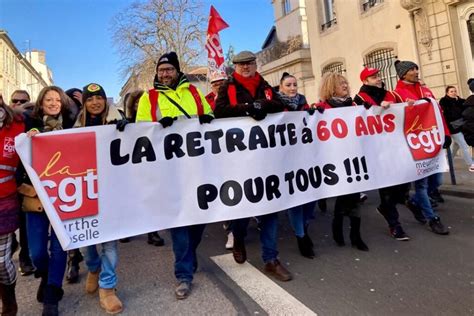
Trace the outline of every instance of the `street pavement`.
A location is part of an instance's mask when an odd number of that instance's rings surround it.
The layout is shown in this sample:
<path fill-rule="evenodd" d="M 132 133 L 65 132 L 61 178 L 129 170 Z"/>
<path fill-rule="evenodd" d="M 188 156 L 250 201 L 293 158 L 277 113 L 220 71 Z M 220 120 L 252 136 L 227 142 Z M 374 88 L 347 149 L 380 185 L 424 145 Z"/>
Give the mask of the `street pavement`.
<path fill-rule="evenodd" d="M 330 315 L 474 315 L 474 204 L 471 199 L 445 195 L 446 202 L 437 208 L 444 224 L 451 229 L 450 236 L 433 235 L 428 226 L 420 225 L 403 205 L 399 207 L 402 226 L 412 239 L 406 242 L 396 241 L 389 236 L 385 220 L 374 210 L 378 203 L 377 191 L 368 192 L 369 198 L 362 206 L 362 237 L 370 248 L 370 252 L 363 252 L 351 247 L 348 236 L 349 226 L 346 218 L 346 247 L 337 247 L 331 237 L 331 217 L 333 201 L 329 201 L 329 211 L 325 214 L 316 208 L 316 220 L 311 223 L 310 231 L 318 257 L 312 260 L 299 255 L 295 239 L 284 213 L 280 213 L 279 244 L 281 262 L 294 274 L 294 280 L 286 282 L 275 281 L 264 274 L 256 223 L 252 220 L 247 239 L 248 263 L 240 265 L 233 262 L 229 251 L 224 250 L 226 237 L 221 223 L 209 224 L 199 249 L 199 268 L 195 276 L 193 291 L 188 299 L 178 302 L 174 296 L 173 256 L 169 234 L 162 232 L 167 244 L 163 247 L 156 247 L 146 244 L 146 235 L 136 237 L 129 243 L 119 245 L 120 261 L 118 271 L 119 281 L 117 293 L 125 305 L 123 315 L 297 315 L 309 314 Z M 95 315 L 106 314 L 100 308 L 97 295 L 87 295 L 84 290 L 86 271 L 83 262 L 81 268 L 81 284 L 64 284 L 65 295 L 60 304 L 60 314 L 65 315 Z M 17 288 L 20 315 L 40 315 L 42 306 L 35 299 L 38 281 L 31 276 L 25 277 L 19 276 Z"/>

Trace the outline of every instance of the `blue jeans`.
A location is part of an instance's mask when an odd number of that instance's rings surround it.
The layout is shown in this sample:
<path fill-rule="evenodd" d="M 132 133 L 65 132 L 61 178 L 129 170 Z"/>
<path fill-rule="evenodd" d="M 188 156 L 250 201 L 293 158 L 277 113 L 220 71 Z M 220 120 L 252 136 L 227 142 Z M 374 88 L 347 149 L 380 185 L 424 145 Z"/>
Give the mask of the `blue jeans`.
<path fill-rule="evenodd" d="M 314 218 L 314 211 L 316 204 L 316 200 L 308 203 L 291 208 L 287 211 L 290 223 L 291 226 L 294 232 L 296 237 L 304 237 L 306 228 L 309 224 L 309 220 Z"/>
<path fill-rule="evenodd" d="M 262 250 L 262 258 L 265 263 L 273 261 L 277 258 L 278 254 L 277 245 L 278 214 L 279 213 L 272 213 L 256 217 L 260 224 L 261 231 L 260 232 L 260 239 Z M 247 227 L 249 223 L 250 218 L 241 218 L 243 219 L 232 220 L 232 231 L 235 239 L 239 239 L 241 240 L 245 239 L 247 232 Z"/>
<path fill-rule="evenodd" d="M 442 185 L 443 179 L 443 173 L 438 173 L 428 176 L 428 193 L 430 194 L 433 192 L 437 192 L 439 187 Z"/>
<path fill-rule="evenodd" d="M 192 282 L 194 273 L 197 268 L 197 261 L 196 250 L 201 240 L 206 224 L 202 224 L 198 225 L 171 228 L 170 231 L 173 244 L 173 250 L 175 257 L 175 262 L 174 266 L 176 279 L 180 282 Z"/>
<path fill-rule="evenodd" d="M 462 152 L 463 158 L 468 167 L 474 164 L 474 161 L 471 155 L 469 148 L 469 146 L 466 142 L 464 136 L 462 132 L 460 132 L 455 134 L 451 134 L 451 137 L 453 141 L 452 144 L 452 153 L 453 157 L 455 157 L 459 148 L 460 148 Z"/>
<path fill-rule="evenodd" d="M 428 194 L 428 188 L 429 176 L 419 180 L 415 181 L 415 194 L 412 198 L 412 200 L 421 210 L 424 216 L 427 220 L 431 220 L 437 216 L 431 205 Z M 438 176 L 436 174 L 431 176 Z"/>
<path fill-rule="evenodd" d="M 45 213 L 41 213 L 27 212 L 27 235 L 29 246 L 30 256 L 39 273 L 47 273 L 48 277 L 47 284 L 62 288 L 62 284 L 66 268 L 67 256 L 67 252 L 63 250 L 53 229 L 50 230 L 50 223 Z M 48 240 L 49 242 L 49 254 L 48 251 Z"/>
<path fill-rule="evenodd" d="M 118 261 L 117 241 L 111 241 L 100 244 L 101 248 L 100 256 L 97 250 L 98 245 L 94 245 L 86 247 L 84 254 L 86 264 L 90 272 L 97 272 L 100 268 L 99 281 L 99 287 L 105 289 L 113 289 L 117 286 L 117 281 L 116 268 Z"/>

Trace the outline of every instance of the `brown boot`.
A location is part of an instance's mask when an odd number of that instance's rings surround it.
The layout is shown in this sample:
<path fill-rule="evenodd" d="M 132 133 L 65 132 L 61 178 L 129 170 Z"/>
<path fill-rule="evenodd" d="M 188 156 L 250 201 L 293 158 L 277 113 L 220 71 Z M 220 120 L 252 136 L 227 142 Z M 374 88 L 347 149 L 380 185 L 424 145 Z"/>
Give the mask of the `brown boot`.
<path fill-rule="evenodd" d="M 100 288 L 99 291 L 100 302 L 100 306 L 109 314 L 115 314 L 119 313 L 123 310 L 123 306 L 122 303 L 116 295 L 115 293 L 115 289 L 106 289 Z"/>
<path fill-rule="evenodd" d="M 234 243 L 233 248 L 232 250 L 234 259 L 237 263 L 242 264 L 246 261 L 247 257 L 246 253 L 245 242 L 243 239 L 235 239 L 234 237 Z"/>
<path fill-rule="evenodd" d="M 99 282 L 99 275 L 100 271 L 99 270 L 95 272 L 88 272 L 87 276 L 85 289 L 87 293 L 92 294 L 96 292 L 99 287 L 98 280 Z"/>
<path fill-rule="evenodd" d="M 266 273 L 271 275 L 281 281 L 290 281 L 292 278 L 292 274 L 279 262 L 280 261 L 276 259 L 274 260 L 266 263 L 264 269 Z"/>

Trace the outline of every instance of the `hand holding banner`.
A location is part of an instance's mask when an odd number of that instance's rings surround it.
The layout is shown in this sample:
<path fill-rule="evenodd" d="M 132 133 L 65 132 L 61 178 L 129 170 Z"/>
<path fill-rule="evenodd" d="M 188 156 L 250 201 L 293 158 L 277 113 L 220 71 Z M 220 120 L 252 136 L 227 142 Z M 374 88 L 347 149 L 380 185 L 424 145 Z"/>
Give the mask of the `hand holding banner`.
<path fill-rule="evenodd" d="M 64 249 L 71 249 L 173 227 L 207 223 L 267 214 L 319 199 L 390 186 L 423 178 L 431 174 L 446 171 L 446 160 L 440 142 L 444 137 L 442 118 L 437 104 L 424 103 L 412 107 L 396 104 L 385 110 L 380 107 L 353 107 L 333 109 L 311 115 L 306 112 L 290 112 L 268 115 L 265 120 L 257 122 L 250 118 L 219 119 L 202 126 L 197 119 L 179 121 L 165 129 L 155 123 L 130 124 L 124 132 L 117 132 L 114 126 L 92 127 L 46 133 L 33 137 L 33 155 L 31 155 L 31 139 L 21 135 L 16 140 L 17 150 L 34 185 Z"/>

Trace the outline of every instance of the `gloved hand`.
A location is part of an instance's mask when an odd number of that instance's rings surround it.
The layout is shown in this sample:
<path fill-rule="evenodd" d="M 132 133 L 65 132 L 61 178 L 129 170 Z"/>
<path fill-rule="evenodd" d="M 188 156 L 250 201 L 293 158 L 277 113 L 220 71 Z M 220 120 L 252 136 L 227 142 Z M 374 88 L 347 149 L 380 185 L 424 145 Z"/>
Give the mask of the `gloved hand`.
<path fill-rule="evenodd" d="M 267 115 L 266 111 L 262 108 L 262 104 L 260 102 L 256 101 L 252 104 L 250 104 L 247 110 L 248 115 L 258 121 L 263 120 L 266 116 Z"/>
<path fill-rule="evenodd" d="M 310 108 L 309 108 L 306 110 L 308 114 L 309 113 L 310 115 L 314 115 L 314 114 L 316 110 L 316 108 L 312 107 Z"/>
<path fill-rule="evenodd" d="M 372 105 L 369 103 L 365 101 L 363 103 L 364 108 L 368 110 L 369 109 L 370 109 Z"/>
<path fill-rule="evenodd" d="M 199 120 L 200 124 L 207 124 L 211 123 L 211 122 L 214 118 L 214 117 L 210 115 L 204 114 L 199 116 Z"/>
<path fill-rule="evenodd" d="M 316 107 L 316 109 L 317 111 L 322 114 L 324 113 L 325 109 L 323 106 L 319 105 Z"/>
<path fill-rule="evenodd" d="M 451 137 L 446 135 L 445 138 L 444 145 L 443 143 L 443 148 L 445 149 L 449 148 L 452 143 Z"/>
<path fill-rule="evenodd" d="M 123 132 L 125 128 L 125 126 L 130 122 L 126 119 L 120 119 L 122 120 L 117 120 L 115 124 L 116 124 L 116 129 L 121 132 Z"/>
<path fill-rule="evenodd" d="M 164 128 L 172 126 L 173 122 L 174 122 L 174 118 L 166 116 L 167 117 L 164 117 L 158 121 L 162 126 Z"/>

